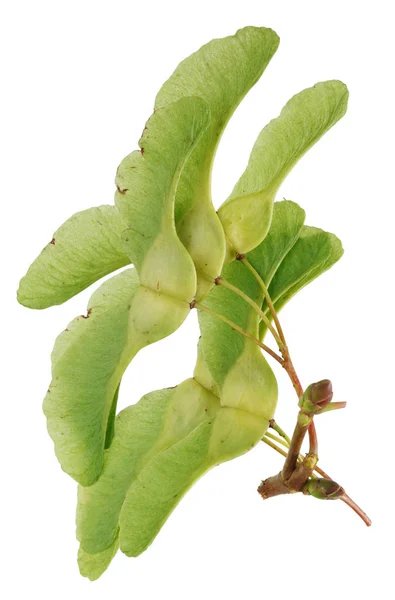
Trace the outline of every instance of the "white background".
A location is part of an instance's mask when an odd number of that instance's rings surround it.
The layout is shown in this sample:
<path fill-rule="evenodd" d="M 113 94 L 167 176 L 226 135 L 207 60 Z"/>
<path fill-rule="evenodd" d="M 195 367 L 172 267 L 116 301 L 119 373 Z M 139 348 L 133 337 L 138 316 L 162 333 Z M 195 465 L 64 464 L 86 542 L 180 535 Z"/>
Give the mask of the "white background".
<path fill-rule="evenodd" d="M 393 591 L 393 430 L 394 422 L 393 283 L 394 119 L 393 23 L 389 1 L 280 2 L 152 1 L 4 1 L 0 35 L 5 84 L 1 95 L 2 247 L 2 318 L 1 503 L 1 539 L 4 598 L 99 599 L 121 597 L 145 599 L 246 598 L 391 598 Z M 216 207 L 225 199 L 243 168 L 258 132 L 294 93 L 323 79 L 340 78 L 350 86 L 349 114 L 303 159 L 283 185 L 278 196 L 298 201 L 307 211 L 307 223 L 335 232 L 343 241 L 346 253 L 338 265 L 294 299 L 281 318 L 303 385 L 327 376 L 333 380 L 336 400 L 348 400 L 348 409 L 317 418 L 321 464 L 369 512 L 374 524 L 369 530 L 342 502 L 321 502 L 298 495 L 262 501 L 255 490 L 260 480 L 280 470 L 281 458 L 263 444 L 243 457 L 210 471 L 186 496 L 147 552 L 135 560 L 119 554 L 103 577 L 94 584 L 78 575 L 74 529 L 75 483 L 59 469 L 40 406 L 50 378 L 49 354 L 55 337 L 73 317 L 84 312 L 91 288 L 62 306 L 39 312 L 18 306 L 14 297 L 19 279 L 58 226 L 73 213 L 97 204 L 112 203 L 115 171 L 120 160 L 134 148 L 153 105 L 156 92 L 181 59 L 212 38 L 228 35 L 247 24 L 273 27 L 281 37 L 280 48 L 262 78 L 237 111 L 222 140 L 215 166 L 213 188 Z M 175 335 L 141 352 L 130 367 L 122 388 L 121 408 L 138 400 L 146 392 L 178 383 L 191 374 L 196 355 L 197 323 L 193 314 Z M 290 430 L 296 416 L 296 402 L 289 382 L 276 366 L 281 390 L 278 421 Z"/>

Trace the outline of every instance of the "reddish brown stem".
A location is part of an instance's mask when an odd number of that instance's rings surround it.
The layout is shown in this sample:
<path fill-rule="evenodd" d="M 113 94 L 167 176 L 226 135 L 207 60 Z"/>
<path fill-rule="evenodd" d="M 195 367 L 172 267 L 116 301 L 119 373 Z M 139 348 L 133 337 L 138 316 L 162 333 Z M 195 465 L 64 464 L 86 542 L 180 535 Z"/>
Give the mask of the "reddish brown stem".
<path fill-rule="evenodd" d="M 368 515 L 349 497 L 345 492 L 342 497 L 340 499 L 350 507 L 364 522 L 368 527 L 371 526 L 372 522 Z"/>
<path fill-rule="evenodd" d="M 308 429 L 309 441 L 309 453 L 312 454 L 318 455 L 318 440 L 315 426 L 314 421 L 311 421 L 311 422 Z"/>
<path fill-rule="evenodd" d="M 283 366 L 287 372 L 290 378 L 299 399 L 303 394 L 303 389 L 300 381 L 298 377 L 289 354 L 288 348 L 289 347 L 285 346 L 286 350 L 286 355 L 282 357 L 284 358 L 284 362 Z M 318 440 L 317 436 L 314 422 L 312 421 L 308 429 L 309 443 L 310 448 L 309 451 L 310 453 L 318 455 Z"/>
<path fill-rule="evenodd" d="M 294 431 L 291 441 L 290 447 L 282 470 L 282 477 L 284 481 L 287 481 L 295 470 L 297 465 L 298 459 L 303 441 L 308 428 L 308 425 L 304 426 L 297 422 Z"/>
<path fill-rule="evenodd" d="M 286 346 L 286 350 L 283 354 L 284 362 L 283 366 L 287 373 L 290 379 L 299 399 L 303 394 L 303 388 L 299 379 L 296 372 L 289 354 L 288 348 Z"/>

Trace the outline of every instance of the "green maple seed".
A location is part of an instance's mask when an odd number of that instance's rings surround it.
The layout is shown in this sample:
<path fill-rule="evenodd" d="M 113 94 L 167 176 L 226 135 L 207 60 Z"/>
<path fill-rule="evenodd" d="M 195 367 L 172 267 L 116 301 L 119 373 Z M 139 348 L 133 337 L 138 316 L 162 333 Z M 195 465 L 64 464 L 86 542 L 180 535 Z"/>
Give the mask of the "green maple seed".
<path fill-rule="evenodd" d="M 211 200 L 211 173 L 216 150 L 226 124 L 240 102 L 249 90 L 259 79 L 278 47 L 279 38 L 273 30 L 265 28 L 245 27 L 232 36 L 211 41 L 182 62 L 161 88 L 156 98 L 155 107 L 159 108 L 186 96 L 198 96 L 206 101 L 210 109 L 210 123 L 200 143 L 185 166 L 177 191 L 175 210 L 175 217 L 178 234 L 194 260 L 198 275 L 198 286 L 197 299 L 203 298 L 212 286 L 205 276 L 216 277 L 221 270 L 225 257 L 226 244 L 224 232 Z"/>
<path fill-rule="evenodd" d="M 273 416 L 277 401 L 277 382 L 269 365 L 258 346 L 232 329 L 230 325 L 217 319 L 215 315 L 203 311 L 198 314 L 201 331 L 201 349 L 208 368 L 218 389 L 222 405 L 245 410 L 255 415 L 263 416 L 269 421 Z M 227 318 L 255 337 L 259 336 L 259 316 L 250 305 L 229 290 L 218 286 L 209 295 L 203 305 Z M 262 304 L 263 294 L 256 280 L 248 270 L 238 261 L 224 267 L 222 273 L 225 279 L 237 287 L 258 304 Z M 220 348 L 226 348 L 226 353 L 221 352 Z"/>
<path fill-rule="evenodd" d="M 305 212 L 299 205 L 288 200 L 274 202 L 279 186 L 296 163 L 346 112 L 348 96 L 346 85 L 338 81 L 324 81 L 295 95 L 258 136 L 246 168 L 229 197 L 216 212 L 211 200 L 211 175 L 216 149 L 226 124 L 241 100 L 262 74 L 277 49 L 279 38 L 270 28 L 245 27 L 230 37 L 211 41 L 182 62 L 158 92 L 153 115 L 148 119 L 137 149 L 120 162 L 116 176 L 115 205 L 92 208 L 72 216 L 57 231 L 20 282 L 18 301 L 26 306 L 39 309 L 62 303 L 116 269 L 133 264 L 103 283 L 90 298 L 87 314 L 74 319 L 56 340 L 52 355 L 52 379 L 43 406 L 61 468 L 78 482 L 77 537 L 80 543 L 78 561 L 81 574 L 95 581 L 106 570 L 119 548 L 128 556 L 139 556 L 153 541 L 168 517 L 191 486 L 213 466 L 243 455 L 269 436 L 278 399 L 277 379 L 261 349 L 277 360 L 289 374 L 311 425 L 314 415 L 344 406 L 318 394 L 330 384 L 327 379 L 303 391 L 293 366 L 277 314 L 295 294 L 341 259 L 343 249 L 336 235 L 304 224 Z M 172 388 L 147 393 L 140 401 L 116 414 L 122 376 L 137 351 L 175 332 L 195 306 L 199 312 L 200 339 L 193 377 Z M 271 478 L 262 484 L 268 495 L 298 491 L 320 498 L 340 498 L 359 510 L 340 486 L 328 479 L 312 478 L 317 459 L 315 432 L 310 428 L 310 453 L 301 464 L 297 459 L 306 429 L 298 423 L 292 441 L 277 427 L 289 448 L 284 470 L 295 488 L 286 486 L 282 477 Z M 269 329 L 273 334 L 281 356 L 261 342 Z"/>
<path fill-rule="evenodd" d="M 157 454 L 176 443 L 205 421 L 212 420 L 219 408 L 218 400 L 191 378 L 174 389 L 159 390 L 146 395 L 136 404 L 120 412 L 116 420 L 116 433 L 110 448 L 105 453 L 105 460 L 103 472 L 99 480 L 91 487 L 79 487 L 79 498 L 77 514 L 77 536 L 83 549 L 90 553 L 102 552 L 112 544 L 118 534 L 120 513 L 130 489 L 145 467 Z"/>
<path fill-rule="evenodd" d="M 49 432 L 55 444 L 55 451 L 63 469 L 82 484 L 89 485 L 96 481 L 102 470 L 104 449 L 111 433 L 115 408 L 114 399 L 124 371 L 136 353 L 142 348 L 174 332 L 183 322 L 190 310 L 189 304 L 196 292 L 196 273 L 192 260 L 176 234 L 173 216 L 175 191 L 182 166 L 207 124 L 207 108 L 204 102 L 196 98 L 186 98 L 155 113 L 148 123 L 145 135 L 140 141 L 145 153 L 135 152 L 124 160 L 119 169 L 117 180 L 120 188 L 118 204 L 123 223 L 134 222 L 133 235 L 129 228 L 123 234 L 124 247 L 137 269 L 125 271 L 109 280 L 93 295 L 89 304 L 87 317 L 77 317 L 58 338 L 52 355 L 52 381 L 44 403 Z M 162 164 L 161 153 L 167 149 L 167 162 Z M 179 129 L 174 127 L 176 113 L 179 120 Z M 125 186 L 133 184 L 133 193 Z"/>
<path fill-rule="evenodd" d="M 259 442 L 268 424 L 266 419 L 255 416 L 243 410 L 221 407 L 219 399 L 194 379 L 189 379 L 173 389 L 154 392 L 141 399 L 139 403 L 124 410 L 117 417 L 114 440 L 110 448 L 106 452 L 103 473 L 94 485 L 84 488 L 80 486 L 77 516 L 77 535 L 83 550 L 89 553 L 101 553 L 113 545 L 119 533 L 121 551 L 131 556 L 137 556 L 150 544 L 171 512 L 194 482 L 213 466 L 242 454 Z"/>
<path fill-rule="evenodd" d="M 279 117 L 271 121 L 261 132 L 253 148 L 247 168 L 235 186 L 231 194 L 218 213 L 234 253 L 246 253 L 254 249 L 265 238 L 270 226 L 275 195 L 281 183 L 292 168 L 311 146 L 345 114 L 347 108 L 348 90 L 341 81 L 326 81 L 318 84 L 297 94 L 285 105 Z"/>
<path fill-rule="evenodd" d="M 106 443 L 107 433 L 112 427 L 111 416 L 113 403 L 123 372 L 137 348 L 129 338 L 129 316 L 131 303 L 139 287 L 138 275 L 134 269 L 129 269 L 105 282 L 93 295 L 89 303 L 87 315 L 76 318 L 57 339 L 52 354 L 52 380 L 43 405 L 49 433 L 54 441 L 56 454 L 64 470 L 76 480 L 88 485 L 97 479 L 101 472 L 103 463 L 103 453 Z"/>
<path fill-rule="evenodd" d="M 124 248 L 138 272 L 141 285 L 152 291 L 178 300 L 185 304 L 189 304 L 196 294 L 196 272 L 190 256 L 178 237 L 175 227 L 174 216 L 175 197 L 182 171 L 189 157 L 208 125 L 209 121 L 209 109 L 204 101 L 195 96 L 182 99 L 155 112 L 147 123 L 142 137 L 139 142 L 140 151 L 135 151 L 124 159 L 118 168 L 116 180 L 117 190 L 115 201 L 121 217 L 127 228 L 123 234 Z M 184 318 L 188 312 L 183 305 Z"/>

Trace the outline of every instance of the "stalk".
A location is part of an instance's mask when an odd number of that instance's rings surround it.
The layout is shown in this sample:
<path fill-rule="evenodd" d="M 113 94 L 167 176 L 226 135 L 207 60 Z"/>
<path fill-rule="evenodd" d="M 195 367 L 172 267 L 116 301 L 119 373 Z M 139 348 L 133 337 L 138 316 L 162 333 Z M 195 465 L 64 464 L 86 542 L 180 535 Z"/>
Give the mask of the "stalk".
<path fill-rule="evenodd" d="M 266 352 L 282 365 L 283 365 L 283 359 L 270 348 L 264 344 L 258 339 L 254 337 L 251 333 L 243 329 L 238 325 L 226 317 L 210 308 L 198 302 L 194 301 L 190 304 L 190 308 L 196 308 L 209 314 L 221 320 L 230 326 L 231 328 L 250 340 Z"/>
<path fill-rule="evenodd" d="M 231 291 L 240 297 L 253 308 L 264 322 L 267 327 L 272 334 L 276 341 L 279 347 L 281 352 L 283 348 L 283 343 L 279 335 L 275 329 L 272 325 L 270 321 L 259 306 L 246 294 L 241 290 L 220 276 L 215 279 L 215 284 L 223 287 Z"/>

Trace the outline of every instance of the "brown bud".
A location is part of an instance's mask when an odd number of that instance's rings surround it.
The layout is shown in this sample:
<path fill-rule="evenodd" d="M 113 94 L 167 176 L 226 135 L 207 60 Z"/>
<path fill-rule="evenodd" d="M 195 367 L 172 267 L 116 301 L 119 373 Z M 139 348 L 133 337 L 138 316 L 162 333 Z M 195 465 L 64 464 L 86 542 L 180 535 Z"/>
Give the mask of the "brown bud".
<path fill-rule="evenodd" d="M 314 415 L 330 403 L 333 397 L 333 392 L 331 380 L 325 379 L 308 386 L 299 401 L 299 405 L 305 414 Z"/>

